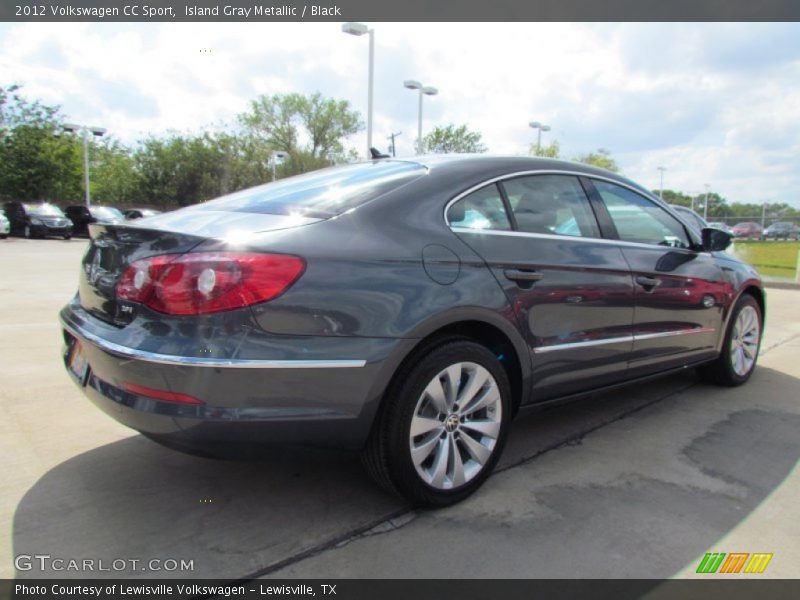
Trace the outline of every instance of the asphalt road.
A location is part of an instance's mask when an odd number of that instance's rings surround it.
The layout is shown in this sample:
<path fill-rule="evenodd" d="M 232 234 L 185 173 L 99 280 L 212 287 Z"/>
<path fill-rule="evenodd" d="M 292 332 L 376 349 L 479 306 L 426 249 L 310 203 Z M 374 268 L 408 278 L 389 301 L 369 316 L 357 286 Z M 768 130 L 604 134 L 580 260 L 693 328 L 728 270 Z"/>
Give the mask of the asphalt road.
<path fill-rule="evenodd" d="M 375 488 L 353 456 L 319 451 L 285 450 L 259 461 L 233 462 L 194 458 L 161 448 L 111 420 L 87 402 L 63 370 L 57 312 L 75 291 L 78 262 L 86 241 L 0 241 L 0 473 L 0 535 L 11 542 L 0 546 L 0 577 L 83 576 L 312 577 L 691 577 L 704 552 L 770 552 L 775 555 L 762 577 L 797 577 L 800 560 L 800 476 L 796 467 L 800 451 L 800 290 L 769 291 L 767 330 L 759 368 L 748 386 L 723 390 L 697 381 L 692 372 L 600 396 L 517 421 L 499 470 L 477 494 L 460 505 L 439 511 L 415 511 Z M 14 565 L 17 555 L 49 555 L 53 558 L 127 561 L 120 571 L 84 573 Z M 172 572 L 166 559 L 194 561 L 192 571 Z M 162 559 L 161 572 L 148 569 L 150 559 Z"/>

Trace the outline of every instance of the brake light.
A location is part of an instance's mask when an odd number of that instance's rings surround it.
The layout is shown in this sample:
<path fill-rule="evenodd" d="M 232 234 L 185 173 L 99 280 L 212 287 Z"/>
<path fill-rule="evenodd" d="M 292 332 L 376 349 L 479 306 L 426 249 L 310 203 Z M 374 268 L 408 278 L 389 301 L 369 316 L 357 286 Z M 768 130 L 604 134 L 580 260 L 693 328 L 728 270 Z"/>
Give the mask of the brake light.
<path fill-rule="evenodd" d="M 176 315 L 190 315 L 211 313 L 241 308 L 273 299 L 284 293 L 302 274 L 305 268 L 304 260 L 296 256 L 276 254 L 218 252 L 204 252 L 179 255 L 161 255 L 135 261 L 126 269 L 117 285 L 117 299 L 140 303 L 162 313 Z"/>

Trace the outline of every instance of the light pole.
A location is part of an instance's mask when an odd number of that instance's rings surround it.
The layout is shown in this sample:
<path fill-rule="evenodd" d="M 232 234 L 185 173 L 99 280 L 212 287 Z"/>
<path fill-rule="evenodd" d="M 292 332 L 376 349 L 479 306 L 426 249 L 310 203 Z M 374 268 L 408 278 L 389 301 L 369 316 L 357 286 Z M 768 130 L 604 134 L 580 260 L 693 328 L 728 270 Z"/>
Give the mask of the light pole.
<path fill-rule="evenodd" d="M 392 157 L 396 157 L 396 152 L 395 139 L 402 134 L 402 130 L 401 132 L 392 133 L 387 139 L 391 140 L 391 149 Z"/>
<path fill-rule="evenodd" d="M 100 137 L 106 133 L 106 129 L 102 128 L 75 124 L 64 124 L 62 129 L 66 132 L 75 133 L 80 133 L 82 137 L 83 149 L 84 175 L 85 199 L 85 204 L 88 209 L 91 206 L 89 168 L 88 151 L 88 143 L 89 135 Z"/>
<path fill-rule="evenodd" d="M 422 154 L 423 149 L 422 132 L 423 106 L 423 95 L 433 96 L 438 94 L 437 88 L 429 86 L 425 86 L 417 80 L 407 80 L 403 82 L 405 87 L 412 90 L 419 90 L 418 126 L 417 154 Z"/>
<path fill-rule="evenodd" d="M 710 184 L 706 183 L 707 184 L 704 184 L 706 194 L 705 192 L 704 211 L 703 217 L 707 222 L 708 214 L 708 206 L 709 194 Z"/>
<path fill-rule="evenodd" d="M 372 139 L 373 107 L 373 91 L 374 69 L 374 30 L 361 23 L 353 22 L 349 22 L 342 25 L 342 31 L 349 34 L 359 36 L 369 33 L 369 62 L 368 85 L 367 143 L 366 157 L 368 161 L 371 157 Z"/>
<path fill-rule="evenodd" d="M 662 166 L 658 166 L 657 168 L 660 172 L 660 178 L 659 197 L 662 201 L 663 199 L 663 189 L 664 173 L 667 169 L 666 168 Z"/>
<path fill-rule="evenodd" d="M 277 166 L 281 164 L 290 156 L 289 152 L 283 151 L 273 151 L 270 156 L 270 160 L 272 171 L 272 181 L 274 182 L 276 179 L 276 170 Z"/>
<path fill-rule="evenodd" d="M 539 156 L 541 151 L 541 136 L 542 132 L 549 132 L 552 128 L 537 121 L 533 121 L 529 123 L 530 127 L 537 130 L 537 135 L 536 156 Z"/>

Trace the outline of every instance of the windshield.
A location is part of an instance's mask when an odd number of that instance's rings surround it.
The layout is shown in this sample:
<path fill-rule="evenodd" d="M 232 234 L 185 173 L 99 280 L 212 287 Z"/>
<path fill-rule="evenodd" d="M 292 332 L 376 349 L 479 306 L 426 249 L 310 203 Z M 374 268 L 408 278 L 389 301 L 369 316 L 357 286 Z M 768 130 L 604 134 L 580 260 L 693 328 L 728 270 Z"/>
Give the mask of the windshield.
<path fill-rule="evenodd" d="M 93 207 L 89 209 L 91 213 L 94 218 L 107 219 L 111 219 L 124 220 L 124 215 L 118 209 L 111 207 Z"/>
<path fill-rule="evenodd" d="M 396 161 L 364 163 L 320 170 L 242 191 L 193 207 L 198 210 L 228 211 L 298 216 L 314 218 L 330 218 L 395 189 L 425 174 L 427 168 L 415 163 Z"/>
<path fill-rule="evenodd" d="M 50 216 L 63 217 L 64 214 L 59 207 L 49 204 L 39 204 L 35 205 L 31 204 L 25 204 L 25 210 L 27 214 L 34 216 Z"/>

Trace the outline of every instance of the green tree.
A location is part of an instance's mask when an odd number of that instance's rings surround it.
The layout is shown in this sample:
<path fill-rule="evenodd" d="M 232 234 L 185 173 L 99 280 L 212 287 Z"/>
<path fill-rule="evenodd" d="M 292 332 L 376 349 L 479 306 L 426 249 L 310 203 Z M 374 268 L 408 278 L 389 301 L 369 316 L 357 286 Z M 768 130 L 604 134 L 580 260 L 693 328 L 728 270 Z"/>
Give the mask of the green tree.
<path fill-rule="evenodd" d="M 91 150 L 91 196 L 94 202 L 105 204 L 134 204 L 140 202 L 139 194 L 141 183 L 135 160 L 132 152 L 113 137 L 104 137 L 100 143 L 96 141 Z"/>
<path fill-rule="evenodd" d="M 547 158 L 552 158 L 556 159 L 560 157 L 560 145 L 557 140 L 553 140 L 549 145 L 539 147 L 538 149 L 535 143 L 530 145 L 529 151 L 529 155 Z"/>
<path fill-rule="evenodd" d="M 483 153 L 487 151 L 487 147 L 482 142 L 482 134 L 468 129 L 466 125 L 457 126 L 450 124 L 445 127 L 437 127 L 423 137 L 422 144 L 424 152 L 436 154 L 455 153 Z"/>
<path fill-rule="evenodd" d="M 61 134 L 61 117 L 58 107 L 47 106 L 35 101 L 29 101 L 19 93 L 19 86 L 0 87 L 0 194 L 7 199 L 28 200 L 52 200 L 70 202 L 80 200 L 82 181 L 81 145 L 71 136 Z"/>
<path fill-rule="evenodd" d="M 307 96 L 296 93 L 269 96 L 263 95 L 251 102 L 250 110 L 240 115 L 239 120 L 248 134 L 264 142 L 270 150 L 281 150 L 289 152 L 289 159 L 279 168 L 282 176 L 300 173 L 344 161 L 353 156 L 345 150 L 343 141 L 363 128 L 359 113 L 352 109 L 348 101 L 325 98 L 318 92 Z"/>
<path fill-rule="evenodd" d="M 611 155 L 610 151 L 601 147 L 596 152 L 592 152 L 579 156 L 575 160 L 579 162 L 608 170 L 617 173 L 619 169 L 618 165 Z"/>

